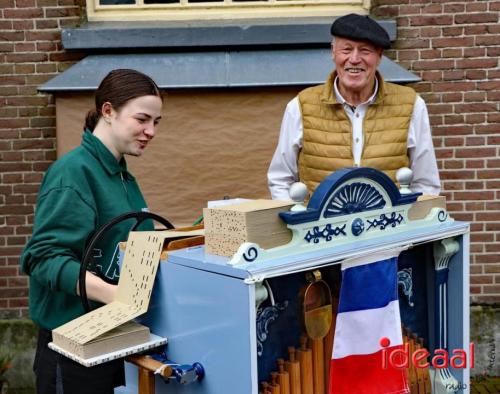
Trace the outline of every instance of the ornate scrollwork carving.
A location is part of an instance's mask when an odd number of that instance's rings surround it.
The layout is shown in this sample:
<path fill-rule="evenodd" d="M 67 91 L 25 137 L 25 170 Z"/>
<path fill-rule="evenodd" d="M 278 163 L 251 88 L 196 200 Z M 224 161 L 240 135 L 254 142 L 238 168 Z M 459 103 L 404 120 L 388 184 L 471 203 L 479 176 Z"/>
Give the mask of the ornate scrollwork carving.
<path fill-rule="evenodd" d="M 376 188 L 369 184 L 358 182 L 356 182 L 342 187 L 332 195 L 331 199 L 327 204 L 323 216 L 326 218 L 343 214 L 350 214 L 370 210 L 383 208 L 386 204 L 386 201 Z"/>
<path fill-rule="evenodd" d="M 397 274 L 398 280 L 398 285 L 402 287 L 403 294 L 407 296 L 409 306 L 413 308 L 414 304 L 411 299 L 413 294 L 412 268 L 405 268 L 400 271 L 399 270 Z"/>
<path fill-rule="evenodd" d="M 392 212 L 389 217 L 385 214 L 380 214 L 379 219 L 367 220 L 369 226 L 366 231 L 369 231 L 372 227 L 375 228 L 379 227 L 381 230 L 385 230 L 388 226 L 395 227 L 400 224 L 405 220 L 402 215 L 396 212 Z"/>
<path fill-rule="evenodd" d="M 257 316 L 256 323 L 257 345 L 257 352 L 258 356 L 262 355 L 264 348 L 263 342 L 267 341 L 268 333 L 269 333 L 268 326 L 279 316 L 280 312 L 286 309 L 288 305 L 288 301 L 285 301 L 281 303 L 276 303 L 275 305 L 264 308 L 258 311 Z"/>
<path fill-rule="evenodd" d="M 331 224 L 327 224 L 321 231 L 317 225 L 311 230 L 313 231 L 309 230 L 304 238 L 307 242 L 311 242 L 311 239 L 315 243 L 319 242 L 321 238 L 324 238 L 327 242 L 332 240 L 333 236 L 346 235 L 345 231 L 346 225 L 341 226 L 333 228 Z"/>
<path fill-rule="evenodd" d="M 446 211 L 442 210 L 440 210 L 438 214 L 438 219 L 440 222 L 444 222 L 448 217 L 448 215 Z"/>
<path fill-rule="evenodd" d="M 247 252 L 243 254 L 243 257 L 246 262 L 251 262 L 255 260 L 258 256 L 258 252 L 256 248 L 254 247 L 250 247 L 247 251 Z"/>

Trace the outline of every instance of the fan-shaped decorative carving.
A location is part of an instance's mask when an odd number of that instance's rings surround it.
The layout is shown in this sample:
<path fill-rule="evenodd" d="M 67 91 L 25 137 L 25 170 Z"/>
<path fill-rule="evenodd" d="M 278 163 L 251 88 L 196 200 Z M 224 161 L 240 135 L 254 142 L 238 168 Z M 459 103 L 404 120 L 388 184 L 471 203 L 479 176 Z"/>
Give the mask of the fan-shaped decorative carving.
<path fill-rule="evenodd" d="M 326 218 L 339 215 L 356 213 L 368 210 L 380 209 L 386 205 L 386 201 L 377 189 L 371 185 L 365 183 L 357 182 L 341 187 L 338 191 L 333 194 L 324 211 L 323 216 Z"/>

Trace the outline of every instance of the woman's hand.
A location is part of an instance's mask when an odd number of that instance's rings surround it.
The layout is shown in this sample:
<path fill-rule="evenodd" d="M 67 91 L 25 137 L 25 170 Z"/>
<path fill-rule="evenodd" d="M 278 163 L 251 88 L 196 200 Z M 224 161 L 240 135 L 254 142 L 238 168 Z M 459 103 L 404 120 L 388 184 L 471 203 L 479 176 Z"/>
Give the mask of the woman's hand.
<path fill-rule="evenodd" d="M 87 297 L 91 300 L 100 302 L 106 304 L 111 303 L 115 298 L 117 289 L 117 285 L 114 285 L 107 283 L 92 273 L 87 271 L 85 280 L 86 284 L 86 289 Z M 77 281 L 76 288 L 76 294 L 80 296 L 79 285 Z"/>

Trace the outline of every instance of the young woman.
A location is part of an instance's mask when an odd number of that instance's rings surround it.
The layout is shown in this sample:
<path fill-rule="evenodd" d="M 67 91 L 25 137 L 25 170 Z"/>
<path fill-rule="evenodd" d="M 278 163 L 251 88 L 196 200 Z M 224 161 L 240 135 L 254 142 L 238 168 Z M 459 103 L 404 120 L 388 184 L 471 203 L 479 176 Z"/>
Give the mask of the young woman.
<path fill-rule="evenodd" d="M 108 394 L 113 393 L 113 388 L 124 384 L 123 362 L 118 360 L 90 368 L 86 368 L 51 350 L 46 346 L 51 340 L 51 330 L 83 314 L 84 310 L 79 296 L 78 279 L 81 261 L 87 242 L 96 230 L 113 218 L 126 212 L 147 210 L 146 203 L 135 179 L 127 169 L 124 155 L 141 156 L 145 149 L 156 133 L 156 127 L 161 117 L 162 101 L 160 90 L 151 78 L 134 70 L 119 69 L 109 73 L 100 84 L 95 95 L 96 107 L 87 116 L 81 145 L 58 160 L 47 171 L 38 194 L 33 233 L 21 256 L 21 268 L 30 278 L 29 308 L 31 319 L 40 327 L 34 366 L 38 394 Z M 112 258 L 117 243 L 126 239 L 133 220 L 112 228 L 94 250 L 94 260 L 108 279 L 115 279 L 117 267 Z M 102 303 L 110 303 L 114 298 L 116 287 L 87 271 L 86 278 L 86 292 L 89 299 Z M 144 223 L 145 229 L 152 229 L 151 223 Z"/>

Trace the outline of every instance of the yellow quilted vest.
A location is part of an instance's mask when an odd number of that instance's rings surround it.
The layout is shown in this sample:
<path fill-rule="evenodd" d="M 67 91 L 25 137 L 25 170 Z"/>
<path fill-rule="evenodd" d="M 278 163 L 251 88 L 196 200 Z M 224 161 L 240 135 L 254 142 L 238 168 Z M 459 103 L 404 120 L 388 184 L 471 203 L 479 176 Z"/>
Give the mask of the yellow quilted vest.
<path fill-rule="evenodd" d="M 337 102 L 333 87 L 336 72 L 332 72 L 325 84 L 306 89 L 298 94 L 303 123 L 303 146 L 299 154 L 299 177 L 308 187 L 309 191 L 313 192 L 319 183 L 335 170 L 354 166 L 352 151 L 352 128 L 351 123 L 341 104 Z M 368 107 L 363 123 L 363 138 L 364 142 L 360 166 L 375 168 L 384 172 L 395 181 L 395 174 L 398 169 L 409 165 L 407 150 L 407 134 L 417 93 L 411 88 L 384 82 L 378 71 L 379 90 L 375 102 Z"/>

